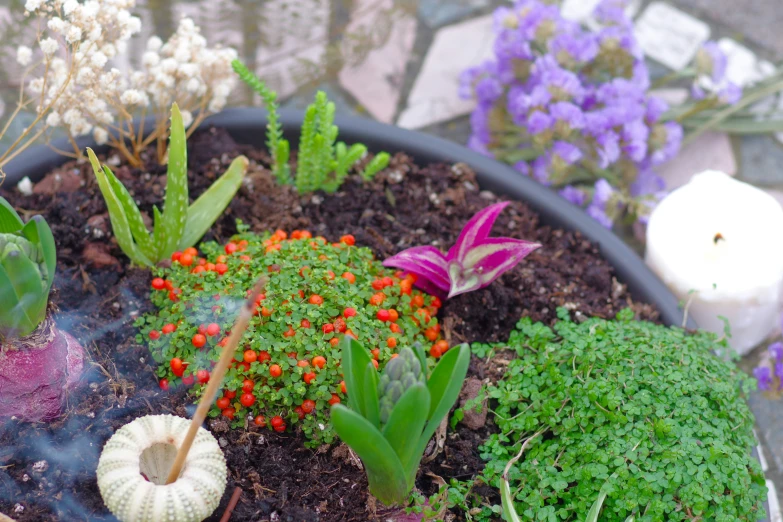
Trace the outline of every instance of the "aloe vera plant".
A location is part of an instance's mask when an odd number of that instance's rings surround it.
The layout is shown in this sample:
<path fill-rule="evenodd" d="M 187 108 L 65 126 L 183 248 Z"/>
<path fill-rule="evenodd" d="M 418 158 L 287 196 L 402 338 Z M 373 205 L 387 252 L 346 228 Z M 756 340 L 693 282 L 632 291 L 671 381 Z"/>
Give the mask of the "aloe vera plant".
<path fill-rule="evenodd" d="M 457 399 L 468 369 L 470 351 L 467 345 L 460 345 L 449 350 L 442 356 L 429 377 L 426 377 L 427 361 L 421 346 L 405 347 L 386 366 L 380 375 L 374 366 L 367 350 L 351 337 L 345 336 L 342 346 L 342 363 L 348 397 L 348 407 L 338 403 L 331 408 L 331 420 L 338 436 L 359 455 L 364 465 L 368 478 L 370 492 L 381 501 L 388 505 L 404 502 L 413 488 L 418 468 L 428 442 Z"/>
<path fill-rule="evenodd" d="M 108 208 L 113 230 L 119 245 L 132 262 L 144 266 L 152 266 L 169 257 L 175 252 L 192 246 L 199 240 L 225 209 L 240 187 L 248 164 L 246 156 L 240 156 L 234 159 L 225 173 L 190 206 L 187 179 L 187 153 L 185 129 L 180 111 L 176 103 L 172 106 L 166 189 L 163 211 L 154 207 L 154 226 L 151 235 L 144 223 L 141 213 L 129 192 L 106 165 L 102 167 L 92 149 L 88 148 L 87 153 Z"/>
<path fill-rule="evenodd" d="M 53 233 L 43 217 L 35 216 L 25 223 L 7 201 L 0 196 L 0 417 L 14 416 L 29 421 L 49 420 L 58 416 L 61 412 L 65 390 L 77 381 L 83 366 L 83 349 L 69 334 L 59 330 L 47 314 L 50 291 L 54 280 L 56 265 L 56 251 Z"/>

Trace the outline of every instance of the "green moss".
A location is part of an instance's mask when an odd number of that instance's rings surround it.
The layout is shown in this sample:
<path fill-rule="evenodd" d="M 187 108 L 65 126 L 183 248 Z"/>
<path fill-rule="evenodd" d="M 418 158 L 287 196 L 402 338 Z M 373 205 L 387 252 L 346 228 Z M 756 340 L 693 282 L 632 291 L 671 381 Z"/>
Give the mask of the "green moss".
<path fill-rule="evenodd" d="M 631 514 L 639 521 L 754 521 L 764 516 L 765 481 L 758 462 L 752 456 L 754 418 L 743 397 L 755 384 L 732 364 L 713 356 L 714 350 L 727 350 L 726 344 L 703 332 L 692 336 L 680 329 L 631 320 L 633 315 L 626 310 L 614 321 L 591 319 L 579 325 L 564 319 L 551 329 L 523 318 L 505 345 L 476 345 L 473 352 L 482 357 L 503 346 L 516 350 L 517 357 L 509 364 L 504 378 L 489 390 L 500 433 L 491 436 L 481 450 L 488 463 L 481 479 L 496 488 L 505 464 L 519 451 L 520 441 L 542 429 L 545 435 L 536 438 L 509 476 L 517 510 L 523 520 L 582 521 L 603 487 L 609 491 L 599 521 L 623 521 Z M 490 509 L 484 509 L 478 520 L 491 519 Z"/>

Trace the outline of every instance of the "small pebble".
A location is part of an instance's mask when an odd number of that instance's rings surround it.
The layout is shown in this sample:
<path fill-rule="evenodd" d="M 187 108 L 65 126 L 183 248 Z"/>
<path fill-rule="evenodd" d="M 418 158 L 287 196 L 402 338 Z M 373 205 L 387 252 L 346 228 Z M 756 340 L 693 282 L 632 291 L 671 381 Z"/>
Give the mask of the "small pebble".
<path fill-rule="evenodd" d="M 17 513 L 21 513 L 25 510 L 24 506 L 19 503 L 16 503 L 14 507 L 14 512 Z"/>
<path fill-rule="evenodd" d="M 226 447 L 228 443 L 227 439 L 223 438 L 225 437 L 220 437 L 218 440 L 220 446 L 222 447 Z"/>
<path fill-rule="evenodd" d="M 28 474 L 24 474 L 21 481 L 26 482 L 30 480 L 30 478 Z"/>

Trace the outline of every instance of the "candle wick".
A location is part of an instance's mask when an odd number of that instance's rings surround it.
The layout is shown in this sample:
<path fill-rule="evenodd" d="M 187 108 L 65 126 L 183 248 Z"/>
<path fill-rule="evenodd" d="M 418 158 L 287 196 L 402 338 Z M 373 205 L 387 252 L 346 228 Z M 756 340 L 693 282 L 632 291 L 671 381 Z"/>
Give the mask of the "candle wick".
<path fill-rule="evenodd" d="M 719 244 L 717 243 L 721 240 L 725 241 L 725 240 L 724 236 L 720 233 L 717 233 L 714 237 L 713 242 L 714 240 L 714 244 Z"/>

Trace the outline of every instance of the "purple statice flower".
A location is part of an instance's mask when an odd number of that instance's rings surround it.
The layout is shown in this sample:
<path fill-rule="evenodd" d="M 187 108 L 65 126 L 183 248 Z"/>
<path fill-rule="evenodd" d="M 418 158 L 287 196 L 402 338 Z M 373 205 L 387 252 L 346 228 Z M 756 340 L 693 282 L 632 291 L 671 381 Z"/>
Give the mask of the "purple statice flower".
<path fill-rule="evenodd" d="M 645 120 L 648 125 L 651 125 L 659 121 L 664 113 L 669 110 L 669 106 L 663 99 L 653 96 L 649 96 L 646 101 L 646 105 Z"/>
<path fill-rule="evenodd" d="M 548 151 L 544 155 L 537 158 L 531 162 L 531 168 L 534 179 L 545 186 L 550 186 L 552 183 L 550 179 L 550 170 L 552 153 Z"/>
<path fill-rule="evenodd" d="M 585 192 L 571 185 L 567 185 L 558 192 L 562 197 L 568 201 L 573 204 L 582 207 L 586 199 L 586 195 Z"/>
<path fill-rule="evenodd" d="M 555 100 L 564 101 L 576 100 L 578 103 L 585 94 L 585 90 L 579 78 L 576 74 L 561 67 L 551 55 L 546 55 L 537 59 L 533 65 L 531 77 L 531 81 L 544 86 Z"/>
<path fill-rule="evenodd" d="M 527 119 L 530 107 L 530 97 L 523 86 L 517 85 L 513 85 L 509 90 L 507 94 L 507 111 L 511 116 L 514 123 L 519 126 L 524 126 Z"/>
<path fill-rule="evenodd" d="M 616 133 L 609 131 L 596 135 L 596 141 L 598 146 L 596 150 L 597 154 L 599 167 L 604 169 L 615 163 L 620 157 L 621 152 L 620 147 L 620 141 L 619 137 Z"/>
<path fill-rule="evenodd" d="M 475 136 L 478 141 L 486 145 L 491 141 L 491 135 L 489 125 L 489 114 L 491 110 L 491 106 L 487 106 L 479 104 L 473 112 L 470 117 L 472 132 L 472 136 Z"/>
<path fill-rule="evenodd" d="M 527 161 L 522 160 L 517 162 L 513 165 L 513 168 L 522 174 L 526 176 L 530 176 L 530 166 Z"/>
<path fill-rule="evenodd" d="M 607 214 L 608 207 L 616 190 L 604 179 L 599 179 L 594 186 L 594 192 L 592 200 L 587 209 L 587 213 L 605 227 L 611 229 L 613 225 L 613 219 Z"/>
<path fill-rule="evenodd" d="M 575 145 L 566 141 L 555 141 L 551 150 L 553 157 L 557 157 L 562 162 L 568 165 L 572 165 L 581 159 L 583 155 L 581 150 Z"/>
<path fill-rule="evenodd" d="M 727 81 L 720 88 L 717 93 L 718 98 L 721 103 L 729 105 L 733 105 L 740 101 L 743 93 L 742 88 L 733 82 Z"/>
<path fill-rule="evenodd" d="M 503 93 L 503 87 L 499 80 L 491 76 L 485 76 L 476 83 L 475 91 L 478 102 L 483 105 L 492 105 Z"/>
<path fill-rule="evenodd" d="M 768 347 L 768 351 L 771 356 L 776 363 L 783 363 L 783 343 L 779 342 L 775 342 Z M 778 375 L 782 377 L 783 375 Z"/>
<path fill-rule="evenodd" d="M 696 61 L 697 71 L 701 74 L 709 76 L 714 83 L 718 84 L 722 82 L 725 76 L 728 62 L 727 57 L 716 42 L 712 41 L 708 41 L 700 48 L 697 54 Z"/>
<path fill-rule="evenodd" d="M 638 173 L 635 181 L 631 184 L 630 193 L 633 197 L 639 197 L 664 192 L 666 185 L 664 179 L 650 169 L 644 169 Z"/>
<path fill-rule="evenodd" d="M 572 61 L 576 64 L 582 64 L 592 61 L 598 53 L 599 47 L 597 39 L 594 34 L 581 34 L 573 32 L 563 32 L 555 36 L 550 43 L 549 48 L 551 52 L 560 65 L 565 65 Z"/>
<path fill-rule="evenodd" d="M 680 149 L 683 136 L 683 130 L 680 124 L 674 121 L 663 123 L 662 127 L 666 136 L 663 145 L 653 150 L 650 159 L 650 164 L 654 166 L 662 164 L 676 156 Z"/>
<path fill-rule="evenodd" d="M 758 382 L 758 386 L 761 391 L 768 391 L 770 390 L 773 378 L 771 369 L 767 366 L 759 366 L 754 369 L 753 374 Z"/>
<path fill-rule="evenodd" d="M 569 102 L 556 102 L 551 105 L 549 109 L 549 113 L 556 121 L 556 129 L 562 125 L 565 134 L 572 130 L 585 128 L 585 117 L 581 109 L 576 105 Z"/>
<path fill-rule="evenodd" d="M 554 122 L 553 118 L 544 112 L 535 109 L 530 115 L 527 121 L 527 129 L 529 133 L 534 135 L 539 134 L 548 130 L 551 128 Z"/>
<path fill-rule="evenodd" d="M 627 15 L 625 10 L 628 6 L 628 0 L 602 0 L 596 7 L 593 12 L 593 17 L 600 23 L 607 25 L 611 24 L 625 26 L 631 29 L 632 25 L 632 21 Z"/>
<path fill-rule="evenodd" d="M 621 136 L 623 144 L 622 149 L 625 154 L 634 161 L 638 163 L 643 161 L 647 154 L 647 142 L 649 135 L 649 128 L 640 120 L 635 120 L 623 125 Z"/>

